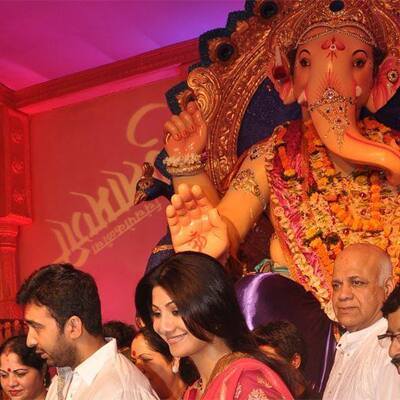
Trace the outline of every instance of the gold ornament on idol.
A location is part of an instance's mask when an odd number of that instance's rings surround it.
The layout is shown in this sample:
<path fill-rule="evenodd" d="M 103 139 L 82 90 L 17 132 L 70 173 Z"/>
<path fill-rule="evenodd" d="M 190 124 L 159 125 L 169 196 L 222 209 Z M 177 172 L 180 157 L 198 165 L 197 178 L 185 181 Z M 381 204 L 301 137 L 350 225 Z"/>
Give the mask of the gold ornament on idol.
<path fill-rule="evenodd" d="M 398 12 L 399 5 L 398 0 L 347 0 L 343 1 L 321 0 L 293 0 L 289 1 L 276 0 L 279 10 L 270 33 L 266 39 L 266 47 L 269 60 L 275 60 L 277 48 L 284 55 L 301 45 L 320 38 L 329 34 L 337 32 L 356 38 L 364 43 L 380 49 L 385 55 L 400 56 L 400 33 L 399 29 L 400 19 Z M 273 77 L 272 70 L 275 64 L 271 61 L 268 66 L 270 70 L 268 75 Z M 255 1 L 261 4 L 260 0 Z M 318 31 L 314 33 L 317 27 Z"/>
<path fill-rule="evenodd" d="M 327 88 L 324 93 L 321 99 L 310 105 L 309 108 L 311 112 L 317 111 L 320 115 L 328 121 L 331 127 L 330 129 L 336 136 L 339 148 L 343 145 L 344 139 L 344 135 L 345 129 L 350 125 L 347 119 L 348 105 L 354 105 L 354 100 L 350 97 L 345 97 L 336 92 L 336 90 L 332 88 Z"/>

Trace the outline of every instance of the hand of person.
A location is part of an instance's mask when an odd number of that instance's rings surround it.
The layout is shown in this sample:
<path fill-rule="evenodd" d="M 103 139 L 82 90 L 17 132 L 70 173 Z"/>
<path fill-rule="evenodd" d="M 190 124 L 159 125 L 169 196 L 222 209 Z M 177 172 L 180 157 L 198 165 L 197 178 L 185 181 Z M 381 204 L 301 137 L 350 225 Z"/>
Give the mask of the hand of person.
<path fill-rule="evenodd" d="M 207 138 L 207 127 L 200 111 L 195 102 L 189 102 L 185 110 L 178 115 L 174 115 L 164 124 L 165 142 L 165 148 L 169 156 L 177 156 L 189 154 L 201 154 L 206 146 Z"/>
<path fill-rule="evenodd" d="M 195 185 L 191 188 L 185 184 L 181 184 L 178 188 L 178 193 L 172 196 L 170 205 L 166 208 L 166 213 L 175 252 L 190 251 L 196 251 L 204 253 L 218 259 L 225 255 L 229 246 L 229 242 L 226 224 L 221 218 L 216 208 L 213 207 L 199 186 Z"/>

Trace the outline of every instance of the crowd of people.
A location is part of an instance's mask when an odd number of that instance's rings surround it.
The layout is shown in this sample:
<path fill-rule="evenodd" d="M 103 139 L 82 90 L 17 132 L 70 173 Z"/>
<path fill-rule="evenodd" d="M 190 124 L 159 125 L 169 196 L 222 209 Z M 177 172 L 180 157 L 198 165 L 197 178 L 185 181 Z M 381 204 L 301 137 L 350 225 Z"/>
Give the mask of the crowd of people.
<path fill-rule="evenodd" d="M 269 140 L 260 142 L 243 154 L 226 182 L 231 184 L 221 199 L 206 170 L 206 144 L 215 140 L 207 137 L 207 127 L 199 108 L 191 100 L 179 115 L 174 115 L 165 125 L 165 169 L 172 178 L 175 191 L 166 212 L 175 253 L 147 272 L 138 283 L 135 294 L 136 328 L 114 320 L 102 326 L 100 297 L 93 277 L 69 264 L 53 264 L 38 269 L 20 287 L 16 301 L 23 306 L 27 336 L 10 337 L 0 347 L 0 384 L 5 395 L 12 400 L 124 400 L 132 399 L 207 400 L 321 399 L 326 400 L 400 400 L 400 286 L 396 286 L 395 277 L 399 275 L 400 134 L 372 119 L 361 119 L 363 106 L 375 113 L 393 97 L 400 86 L 399 27 L 396 6 L 372 0 L 366 2 L 352 1 L 267 2 L 257 10 L 270 32 L 263 46 L 276 57 L 271 62 L 271 80 L 285 105 L 297 101 L 301 109 L 301 119 L 278 126 Z M 250 328 L 233 281 L 233 271 L 228 272 L 230 262 L 236 261 L 240 244 L 267 208 L 275 230 L 270 253 L 275 262 L 288 267 L 292 278 L 304 286 L 334 327 L 337 343 L 333 364 L 322 361 L 324 378 L 317 386 L 305 373 L 308 364 L 326 357 L 326 353 L 310 349 L 303 337 L 307 332 L 292 321 L 276 319 Z M 240 22 L 233 44 L 242 33 L 252 31 L 252 23 Z M 280 13 L 281 22 L 268 25 L 266 20 Z M 249 8 L 260 2 L 248 2 Z"/>
<path fill-rule="evenodd" d="M 177 253 L 146 274 L 137 285 L 135 297 L 138 327 L 114 321 L 102 325 L 100 301 L 94 277 L 68 264 L 48 265 L 34 272 L 21 286 L 17 299 L 24 307 L 27 335 L 8 338 L 0 347 L 0 382 L 5 395 L 12 400 L 75 399 L 156 399 L 183 400 L 247 399 L 400 399 L 400 286 L 395 287 L 390 259 L 380 248 L 369 244 L 355 244 L 344 249 L 337 258 L 333 274 L 333 305 L 338 322 L 345 330 L 338 342 L 335 359 L 324 393 L 317 393 L 301 373 L 308 360 L 322 354 L 308 354 L 301 332 L 290 321 L 273 321 L 250 332 L 240 308 L 232 280 L 218 261 L 210 256 L 196 252 Z M 49 386 L 49 368 L 56 371 Z"/>

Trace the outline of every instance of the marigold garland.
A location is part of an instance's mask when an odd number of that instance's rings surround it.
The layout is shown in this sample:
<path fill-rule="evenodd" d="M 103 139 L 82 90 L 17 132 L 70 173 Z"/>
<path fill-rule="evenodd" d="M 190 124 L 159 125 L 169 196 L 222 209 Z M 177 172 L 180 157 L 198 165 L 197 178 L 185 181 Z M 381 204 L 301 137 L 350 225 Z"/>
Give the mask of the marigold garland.
<path fill-rule="evenodd" d="M 313 198 L 318 193 L 328 204 L 332 217 L 337 219 L 344 227 L 353 232 L 358 232 L 362 235 L 380 234 L 377 240 L 382 248 L 386 249 L 392 258 L 396 258 L 395 254 L 398 250 L 393 241 L 395 228 L 385 227 L 381 213 L 386 211 L 382 198 L 382 185 L 383 175 L 376 171 L 367 169 L 356 171 L 350 176 L 346 178 L 336 171 L 310 119 L 304 123 L 303 128 L 305 159 L 310 161 L 309 166 L 315 181 L 315 187 L 312 187 L 306 197 L 309 202 L 316 203 L 319 197 Z M 335 233 L 322 231 L 310 221 L 310 225 L 306 223 L 304 237 L 305 243 L 314 251 L 323 267 L 325 283 L 330 281 L 334 260 L 343 247 L 342 239 Z M 283 169 L 282 178 L 287 181 L 295 181 L 288 186 L 293 191 L 299 190 L 294 182 L 300 184 L 303 178 L 299 178 L 294 166 L 294 160 L 288 157 L 285 136 L 287 132 L 287 124 L 278 128 L 275 133 L 275 149 Z M 392 143 L 391 129 L 370 118 L 367 118 L 360 122 L 360 129 L 368 134 L 369 139 L 387 143 Z M 336 184 L 344 179 L 353 182 L 356 188 L 366 188 L 366 192 L 355 193 L 362 198 L 354 203 L 354 194 L 342 190 L 338 193 Z M 320 294 L 327 289 L 319 279 L 315 281 L 316 276 L 307 268 L 303 272 L 309 280 L 317 285 L 316 291 Z M 290 232 L 289 221 L 285 222 L 286 218 L 281 218 L 281 222 L 285 231 Z M 354 204 L 361 202 L 365 207 L 363 216 Z M 400 262 L 395 267 L 395 274 L 400 276 Z M 351 207 L 356 208 L 354 212 Z M 319 216 L 315 215 L 318 221 Z"/>

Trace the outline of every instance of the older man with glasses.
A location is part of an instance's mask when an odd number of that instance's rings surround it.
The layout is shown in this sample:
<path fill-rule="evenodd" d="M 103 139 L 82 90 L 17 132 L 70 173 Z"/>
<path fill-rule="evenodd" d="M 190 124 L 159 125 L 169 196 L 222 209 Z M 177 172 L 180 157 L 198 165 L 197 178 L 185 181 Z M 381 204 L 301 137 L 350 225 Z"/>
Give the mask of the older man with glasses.
<path fill-rule="evenodd" d="M 379 340 L 390 339 L 391 343 L 389 350 L 389 354 L 392 359 L 392 363 L 394 364 L 397 370 L 400 375 L 400 286 L 397 286 L 387 299 L 384 304 L 382 308 L 382 312 L 384 316 L 388 321 L 388 329 L 386 333 L 378 336 Z"/>

